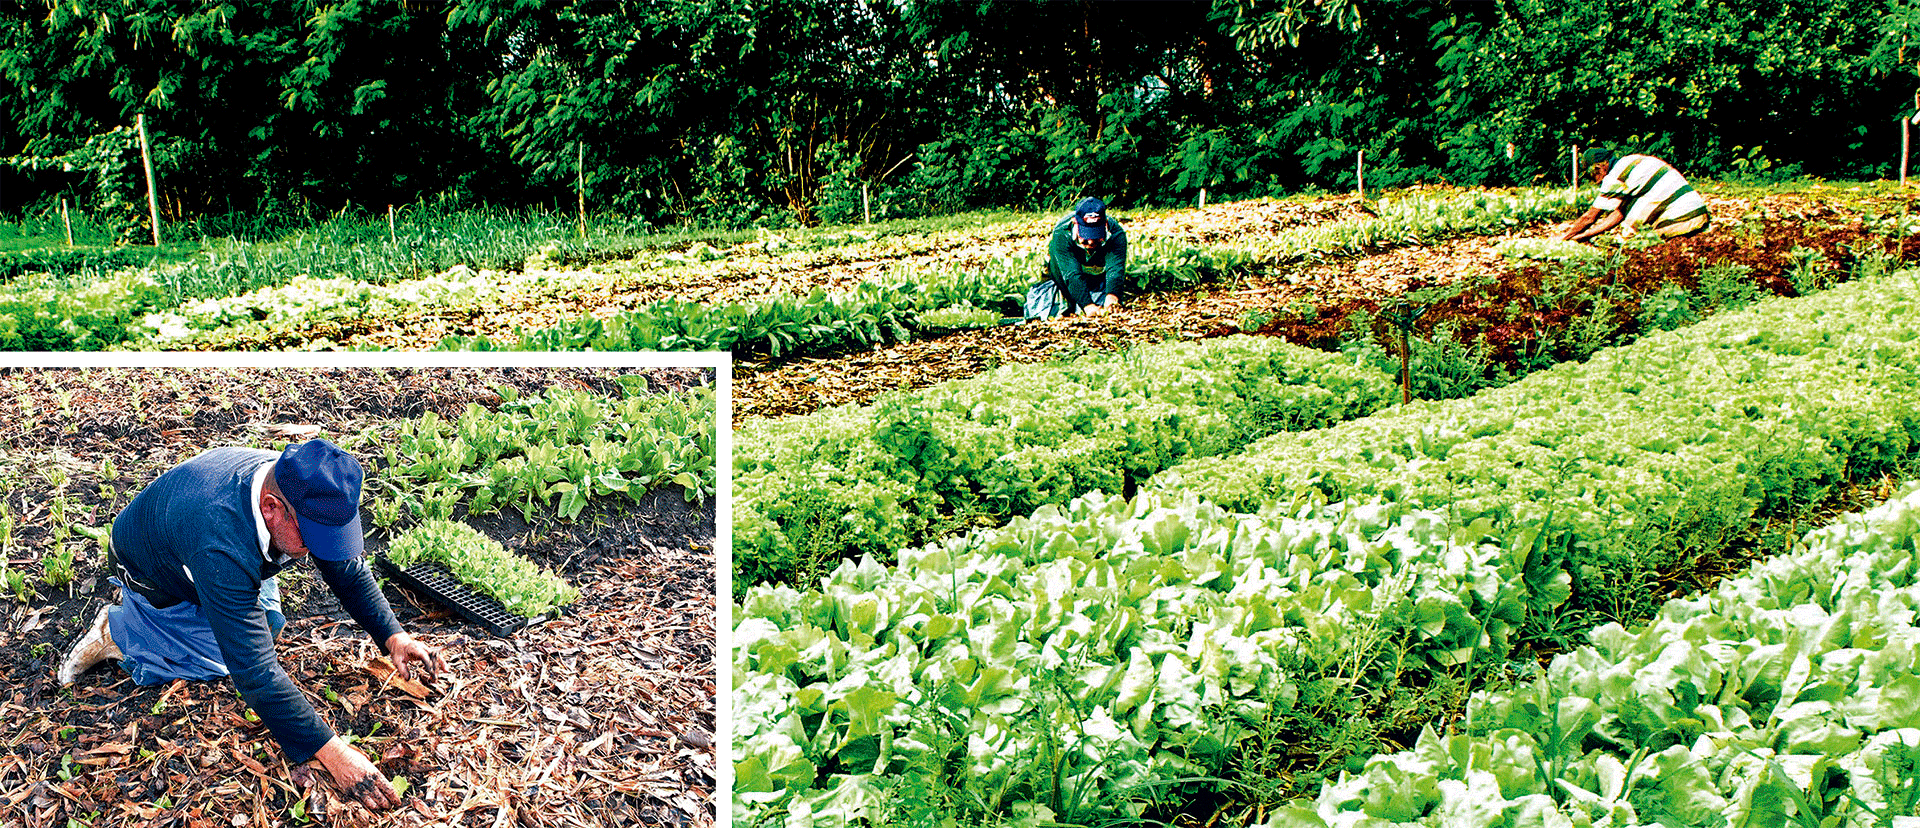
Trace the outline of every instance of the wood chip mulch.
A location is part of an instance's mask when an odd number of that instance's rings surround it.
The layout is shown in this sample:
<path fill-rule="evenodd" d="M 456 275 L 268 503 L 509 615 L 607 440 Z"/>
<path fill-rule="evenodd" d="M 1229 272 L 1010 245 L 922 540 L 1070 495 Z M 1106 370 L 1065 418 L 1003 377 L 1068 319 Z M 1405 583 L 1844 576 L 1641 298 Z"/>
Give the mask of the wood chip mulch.
<path fill-rule="evenodd" d="M 96 666 L 71 688 L 57 688 L 53 674 L 68 642 L 112 595 L 97 549 L 83 547 L 70 588 L 42 584 L 38 560 L 48 544 L 48 503 L 56 495 L 70 499 L 69 521 L 98 527 L 159 471 L 210 445 L 250 442 L 271 428 L 319 423 L 329 437 L 431 411 L 454 416 L 469 403 L 498 404 L 502 384 L 530 392 L 556 384 L 611 390 L 612 369 L 93 369 L 80 371 L 27 369 L 0 373 L 0 500 L 15 520 L 7 564 L 28 572 L 38 594 L 24 602 L 0 595 L 0 824 L 30 828 L 151 825 L 214 828 L 279 825 L 528 826 L 714 825 L 717 782 L 715 516 L 712 502 L 688 504 L 678 492 L 657 491 L 634 503 L 596 505 L 577 522 L 527 524 L 512 510 L 475 522 L 510 548 L 568 577 L 583 595 L 558 619 L 496 639 L 421 597 L 390 585 L 384 590 L 404 628 L 443 651 L 450 669 L 428 688 L 401 681 L 308 569 L 298 566 L 281 575 L 289 620 L 276 649 L 282 664 L 323 717 L 408 790 L 400 808 L 375 814 L 343 796 L 317 762 L 292 766 L 224 680 L 135 687 L 118 666 Z M 713 382 L 710 369 L 640 369 L 658 391 Z M 369 552 L 384 549 L 385 535 L 374 533 Z"/>

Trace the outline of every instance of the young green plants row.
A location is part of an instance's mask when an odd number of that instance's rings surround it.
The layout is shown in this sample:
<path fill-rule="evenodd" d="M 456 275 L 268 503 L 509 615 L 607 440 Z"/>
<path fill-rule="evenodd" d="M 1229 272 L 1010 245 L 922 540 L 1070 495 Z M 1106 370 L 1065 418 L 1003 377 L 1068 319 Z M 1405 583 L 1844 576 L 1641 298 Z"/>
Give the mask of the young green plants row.
<path fill-rule="evenodd" d="M 709 307 L 671 299 L 608 320 L 586 317 L 543 329 L 516 329 L 511 343 L 501 343 L 484 336 L 447 338 L 438 350 L 766 350 L 775 357 L 802 347 L 826 347 L 844 343 L 873 344 L 890 337 L 904 339 L 917 314 L 964 304 L 1012 311 L 1043 272 L 1038 240 L 1029 254 L 997 258 L 979 268 L 902 269 L 877 282 L 866 282 L 838 295 L 817 290 L 804 297 L 776 297 L 756 302 Z M 1566 215 L 1574 202 L 1563 192 L 1547 190 L 1381 200 L 1373 218 L 1287 231 L 1244 248 L 1137 238 L 1128 256 L 1129 277 L 1139 290 L 1166 290 L 1215 278 L 1253 264 L 1357 253 L 1386 246 L 1421 243 L 1455 235 L 1489 232 Z"/>
<path fill-rule="evenodd" d="M 1270 718 L 1314 719 L 1316 699 L 1376 694 L 1390 685 L 1440 685 L 1470 662 L 1503 659 L 1528 615 L 1552 610 L 1568 594 L 1565 573 L 1539 563 L 1533 535 L 1492 536 L 1490 522 L 1454 528 L 1440 512 L 1413 512 L 1391 505 L 1346 505 L 1264 517 L 1232 514 L 1192 498 L 1143 494 L 1131 500 L 1095 493 L 988 530 L 901 552 L 896 566 L 846 561 L 811 591 L 763 584 L 748 590 L 734 613 L 735 819 L 739 825 L 773 825 L 809 817 L 817 824 L 915 824 L 931 816 L 952 816 L 961 824 L 1091 824 L 1138 819 L 1149 805 L 1166 808 L 1223 784 L 1222 776 Z"/>
<path fill-rule="evenodd" d="M 1353 366 L 1335 355 L 1286 344 L 1276 338 L 1235 337 L 1145 346 L 1122 354 L 1094 354 L 1063 364 L 1014 365 L 918 391 L 889 394 L 867 406 L 844 406 L 792 419 L 747 421 L 736 434 L 734 465 L 733 544 L 737 583 L 805 582 L 842 558 L 887 553 L 969 524 L 998 521 L 1096 489 L 1119 492 L 1182 459 L 1233 452 L 1255 438 L 1281 430 L 1314 428 L 1370 414 L 1395 401 L 1391 380 L 1375 370 Z"/>
<path fill-rule="evenodd" d="M 466 524 L 442 519 L 424 522 L 397 535 L 387 549 L 388 560 L 403 569 L 424 561 L 436 562 L 447 568 L 460 582 L 500 602 L 509 613 L 530 618 L 543 616 L 578 599 L 578 591 L 560 577 L 508 551 L 498 542 Z"/>
<path fill-rule="evenodd" d="M 578 389 L 552 389 L 538 396 L 521 398 L 511 389 L 502 389 L 503 403 L 494 411 L 472 403 L 460 417 L 448 421 L 432 413 L 402 424 L 394 434 L 383 435 L 385 464 L 378 475 L 373 517 L 380 526 L 397 523 L 404 503 L 420 518 L 451 518 L 457 505 L 476 515 L 515 505 L 529 522 L 550 507 L 560 519 L 574 520 L 593 498 L 623 493 L 636 501 L 656 487 L 679 485 L 690 502 L 716 492 L 716 394 L 710 386 L 677 393 L 645 393 L 644 383 L 625 382 L 627 395 L 613 400 Z"/>
<path fill-rule="evenodd" d="M 1603 616 L 1644 617 L 1647 594 L 1609 602 L 1605 589 L 1635 586 L 1653 549 L 1678 557 L 1716 555 L 1757 510 L 1792 511 L 1847 478 L 1893 470 L 1912 458 L 1920 424 L 1913 398 L 1920 334 L 1903 326 L 1920 301 L 1920 279 L 1912 272 L 1804 299 L 1773 301 L 1696 328 L 1603 353 L 1606 358 L 1537 375 L 1511 397 L 1476 397 L 1483 420 L 1462 425 L 1463 402 L 1415 405 L 1325 430 L 1272 437 L 1258 445 L 1307 441 L 1334 459 L 1315 468 L 1307 451 L 1279 461 L 1258 452 L 1186 464 L 1185 477 L 1161 476 L 1131 504 L 1096 494 L 1005 528 L 900 553 L 898 566 L 845 562 L 814 591 L 767 585 L 750 590 L 736 614 L 737 813 L 762 822 L 801 816 L 913 820 L 888 810 L 905 801 L 965 802 L 982 820 L 1075 822 L 1140 816 L 1146 799 L 1213 776 L 1265 734 L 1265 723 L 1339 687 L 1377 698 L 1414 664 L 1445 672 L 1503 659 L 1516 639 L 1580 635 Z M 1237 473 L 1250 465 L 1263 481 L 1291 462 L 1318 483 L 1374 473 L 1392 485 L 1337 490 L 1344 503 L 1321 507 L 1335 492 L 1279 488 L 1281 503 Z M 1228 493 L 1264 509 L 1259 516 L 1222 516 L 1194 497 Z M 1217 601 L 1253 588 L 1258 602 L 1220 615 Z M 1727 402 L 1684 376 L 1704 369 Z M 1525 439 L 1474 445 L 1474 440 L 1512 432 Z M 1283 653 L 1322 653 L 1276 668 Z M 1274 548 L 1272 563 L 1238 563 Z"/>
<path fill-rule="evenodd" d="M 1505 526 L 1530 527 L 1553 540 L 1547 547 L 1569 558 L 1576 580 L 1575 611 L 1562 616 L 1568 630 L 1587 629 L 1627 605 L 1653 603 L 1655 573 L 1682 568 L 1697 550 L 1714 550 L 1758 520 L 1791 513 L 1851 481 L 1902 469 L 1920 450 L 1920 331 L 1909 323 L 1920 310 L 1920 271 L 1905 271 L 1797 299 L 1769 299 L 1679 330 L 1652 334 L 1632 344 L 1602 350 L 1585 363 L 1561 365 L 1470 398 L 1409 404 L 1375 416 L 1312 432 L 1276 434 L 1235 455 L 1195 459 L 1173 467 L 1145 485 L 1165 491 L 1188 491 L 1229 508 L 1250 511 L 1306 502 L 1385 498 L 1417 508 L 1444 510 L 1460 525 L 1485 517 Z"/>
<path fill-rule="evenodd" d="M 1810 533 L 1792 552 L 1756 564 L 1705 593 L 1669 602 L 1648 623 L 1594 630 L 1591 645 L 1556 657 L 1542 677 L 1512 689 L 1475 695 L 1461 727 L 1424 731 L 1411 749 L 1370 759 L 1364 768 L 1326 787 L 1315 800 L 1282 807 L 1265 824 L 1274 828 L 1305 828 L 1374 823 L 1401 825 L 1781 825 L 1814 828 L 1882 828 L 1920 821 L 1920 637 L 1920 489 L 1911 485 L 1889 502 Z"/>

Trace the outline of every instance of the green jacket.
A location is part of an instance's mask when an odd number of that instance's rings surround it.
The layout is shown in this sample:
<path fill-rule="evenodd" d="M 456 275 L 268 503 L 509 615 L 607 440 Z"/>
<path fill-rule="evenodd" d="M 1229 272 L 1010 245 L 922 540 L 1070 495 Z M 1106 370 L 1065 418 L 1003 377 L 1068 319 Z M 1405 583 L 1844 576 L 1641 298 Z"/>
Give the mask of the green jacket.
<path fill-rule="evenodd" d="M 1108 295 L 1119 295 L 1124 288 L 1127 244 L 1125 230 L 1107 216 L 1108 236 L 1098 249 L 1089 252 L 1081 248 L 1073 239 L 1074 215 L 1070 214 L 1057 223 L 1049 239 L 1046 276 L 1058 285 L 1075 310 L 1091 305 Z"/>

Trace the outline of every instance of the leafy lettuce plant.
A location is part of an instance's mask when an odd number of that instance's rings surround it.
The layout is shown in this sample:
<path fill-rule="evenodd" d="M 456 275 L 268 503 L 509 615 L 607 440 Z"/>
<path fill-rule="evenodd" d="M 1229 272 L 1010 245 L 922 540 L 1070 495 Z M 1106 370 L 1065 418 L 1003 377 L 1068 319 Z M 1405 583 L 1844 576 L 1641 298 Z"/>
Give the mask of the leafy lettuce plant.
<path fill-rule="evenodd" d="M 435 520 L 423 523 L 402 533 L 394 539 L 387 552 L 389 560 L 403 568 L 425 561 L 439 562 L 464 584 L 499 601 L 509 613 L 528 617 L 542 616 L 576 600 L 580 595 L 575 588 L 553 573 L 507 551 L 502 545 L 466 524 L 448 520 Z"/>

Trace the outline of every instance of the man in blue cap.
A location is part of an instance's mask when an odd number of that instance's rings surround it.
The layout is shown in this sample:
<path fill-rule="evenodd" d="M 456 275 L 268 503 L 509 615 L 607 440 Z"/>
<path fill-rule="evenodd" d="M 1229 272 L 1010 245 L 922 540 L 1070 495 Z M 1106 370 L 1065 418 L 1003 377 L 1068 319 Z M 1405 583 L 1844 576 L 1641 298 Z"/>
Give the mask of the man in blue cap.
<path fill-rule="evenodd" d="M 140 685 L 231 676 L 242 699 L 252 708 L 294 764 L 318 758 L 341 789 L 371 808 L 399 805 L 398 794 L 368 757 L 335 735 L 277 661 L 273 643 L 285 622 L 275 575 L 291 564 L 307 557 L 344 608 L 392 659 L 400 678 L 410 678 L 413 666 L 430 682 L 444 666 L 438 651 L 403 632 L 362 557 L 364 538 L 358 509 L 364 472 L 358 460 L 323 438 L 292 445 L 282 452 L 232 447 L 211 449 L 162 474 L 123 509 L 112 524 L 109 553 L 110 581 L 122 587 L 120 605 L 103 608 L 63 660 L 58 677 L 64 686 L 101 660 L 118 659 Z"/>
<path fill-rule="evenodd" d="M 1106 216 L 1106 206 L 1100 199 L 1089 197 L 1078 203 L 1072 214 L 1060 219 L 1049 239 L 1045 277 L 1029 290 L 1025 311 L 1028 319 L 1048 318 L 1076 312 L 1095 315 L 1120 307 L 1120 294 L 1124 287 L 1127 244 L 1125 230 Z"/>

